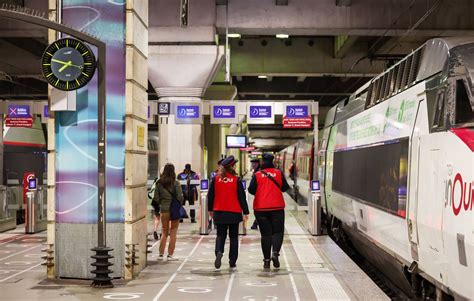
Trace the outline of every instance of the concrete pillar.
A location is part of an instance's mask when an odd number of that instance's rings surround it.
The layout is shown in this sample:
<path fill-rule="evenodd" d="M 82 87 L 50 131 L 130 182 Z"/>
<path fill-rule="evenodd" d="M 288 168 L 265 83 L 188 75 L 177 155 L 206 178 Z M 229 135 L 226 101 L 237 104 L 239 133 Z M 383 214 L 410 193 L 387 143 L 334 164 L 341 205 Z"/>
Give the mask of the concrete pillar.
<path fill-rule="evenodd" d="M 147 222 L 146 218 L 147 208 L 147 173 L 143 171 L 148 169 L 147 142 L 148 96 L 147 92 L 148 82 L 148 74 L 142 70 L 147 70 L 148 50 L 148 1 L 134 0 L 127 0 L 126 9 L 126 82 L 125 93 L 126 97 L 125 114 L 125 229 L 124 236 L 125 250 L 130 252 L 134 248 L 138 259 L 134 262 L 138 265 L 133 265 L 129 255 L 125 255 L 124 274 L 124 279 L 132 279 L 146 266 L 147 250 Z"/>
<path fill-rule="evenodd" d="M 203 125 L 199 124 L 175 124 L 175 119 L 174 115 L 170 115 L 166 122 L 163 118 L 158 125 L 159 131 L 159 161 L 160 173 L 165 163 L 171 163 L 175 165 L 176 171 L 178 173 L 183 170 L 185 164 L 190 163 L 193 170 L 202 176 L 204 171 L 203 142 Z M 160 98 L 160 101 L 177 102 L 181 101 L 186 102 L 200 102 L 201 98 L 190 98 L 168 97 Z"/>

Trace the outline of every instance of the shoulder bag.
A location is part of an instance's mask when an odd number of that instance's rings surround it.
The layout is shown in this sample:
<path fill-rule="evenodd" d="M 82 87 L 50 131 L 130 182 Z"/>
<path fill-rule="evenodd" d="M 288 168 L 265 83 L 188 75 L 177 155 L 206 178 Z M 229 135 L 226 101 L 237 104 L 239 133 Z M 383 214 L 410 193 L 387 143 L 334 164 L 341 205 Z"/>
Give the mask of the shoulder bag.
<path fill-rule="evenodd" d="M 170 220 L 176 220 L 180 219 L 189 218 L 185 209 L 177 199 L 176 194 L 165 188 L 171 195 L 170 211 Z"/>
<path fill-rule="evenodd" d="M 281 187 L 280 186 L 274 178 L 263 170 L 259 171 L 263 174 L 275 184 L 279 189 L 280 191 L 281 189 Z"/>

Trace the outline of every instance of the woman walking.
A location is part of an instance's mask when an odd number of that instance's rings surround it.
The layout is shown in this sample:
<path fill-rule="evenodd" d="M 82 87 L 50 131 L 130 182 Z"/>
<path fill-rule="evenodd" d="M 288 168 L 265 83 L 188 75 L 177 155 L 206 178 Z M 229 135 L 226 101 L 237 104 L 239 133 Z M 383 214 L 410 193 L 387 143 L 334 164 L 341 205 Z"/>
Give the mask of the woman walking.
<path fill-rule="evenodd" d="M 285 205 L 283 194 L 289 187 L 288 183 L 280 170 L 276 169 L 273 163 L 274 156 L 269 154 L 264 154 L 262 158 L 262 164 L 261 169 L 254 174 L 248 189 L 249 193 L 255 196 L 253 204 L 254 213 L 257 220 L 261 235 L 261 245 L 264 258 L 264 269 L 270 269 L 270 261 L 273 261 L 273 265 L 276 269 L 280 267 L 279 254 L 283 241 L 284 233 L 284 227 L 285 215 L 284 211 Z"/>
<path fill-rule="evenodd" d="M 236 264 L 238 257 L 238 235 L 239 223 L 247 220 L 249 212 L 243 185 L 240 178 L 236 176 L 235 167 L 236 161 L 233 156 L 229 156 L 221 162 L 216 176 L 211 183 L 208 194 L 208 203 L 209 213 L 217 227 L 217 235 L 215 247 L 215 268 L 218 269 L 221 267 L 221 262 L 224 252 L 225 241 L 228 233 L 230 238 L 229 265 L 232 270 L 236 268 Z"/>
<path fill-rule="evenodd" d="M 168 163 L 164 167 L 163 172 L 160 177 L 156 186 L 154 198 L 154 202 L 161 208 L 161 214 L 162 232 L 159 250 L 159 259 L 163 260 L 167 241 L 169 233 L 170 239 L 168 250 L 167 261 L 173 261 L 177 260 L 174 256 L 174 252 L 176 243 L 177 233 L 179 225 L 179 218 L 171 221 L 170 210 L 170 206 L 173 199 L 175 199 L 182 204 L 183 202 L 183 196 L 180 184 L 176 179 L 175 168 L 173 164 Z"/>

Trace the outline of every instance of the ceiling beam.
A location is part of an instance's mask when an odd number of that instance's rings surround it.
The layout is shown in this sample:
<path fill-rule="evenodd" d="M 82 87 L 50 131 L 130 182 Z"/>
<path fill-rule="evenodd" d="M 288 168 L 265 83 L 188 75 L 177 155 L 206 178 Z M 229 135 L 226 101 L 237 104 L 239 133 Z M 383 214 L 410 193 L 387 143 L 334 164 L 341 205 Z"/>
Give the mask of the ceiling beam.
<path fill-rule="evenodd" d="M 284 95 L 293 95 L 293 97 L 298 96 L 312 95 L 321 96 L 349 96 L 353 93 L 337 92 L 332 93 L 326 92 L 269 92 L 271 91 L 265 92 L 258 92 L 247 91 L 243 92 L 238 92 L 238 94 L 242 96 L 251 95 L 273 95 L 277 96 Z"/>
<path fill-rule="evenodd" d="M 334 58 L 339 59 L 341 59 L 345 57 L 356 42 L 357 42 L 358 38 L 357 36 L 352 36 L 343 35 L 339 36 L 334 37 Z"/>
<path fill-rule="evenodd" d="M 371 78 L 380 74 L 378 73 L 355 73 L 357 72 L 352 73 L 348 72 L 349 73 L 263 73 L 243 72 L 232 73 L 232 76 L 240 77 L 244 76 L 255 77 L 262 75 L 270 77 L 367 77 Z"/>

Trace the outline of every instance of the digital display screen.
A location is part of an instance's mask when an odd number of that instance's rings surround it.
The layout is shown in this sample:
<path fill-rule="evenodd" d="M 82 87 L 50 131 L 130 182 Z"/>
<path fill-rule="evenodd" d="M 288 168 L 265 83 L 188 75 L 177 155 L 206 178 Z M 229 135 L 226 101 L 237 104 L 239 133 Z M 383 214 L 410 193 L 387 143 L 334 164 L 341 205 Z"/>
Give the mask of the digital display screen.
<path fill-rule="evenodd" d="M 202 181 L 201 179 L 200 185 L 200 189 L 203 190 L 208 190 L 209 188 L 209 181 L 207 179 L 203 179 Z"/>
<path fill-rule="evenodd" d="M 226 148 L 245 148 L 247 145 L 247 137 L 244 135 L 227 135 L 226 138 Z"/>
<path fill-rule="evenodd" d="M 319 180 L 314 180 L 312 181 L 311 182 L 311 190 L 314 191 L 320 191 L 320 184 Z"/>
<path fill-rule="evenodd" d="M 244 189 L 245 191 L 247 188 L 246 180 L 243 180 L 241 181 Z"/>
<path fill-rule="evenodd" d="M 31 190 L 36 190 L 37 186 L 37 180 L 35 177 L 34 179 L 30 179 L 28 183 L 28 189 Z"/>

